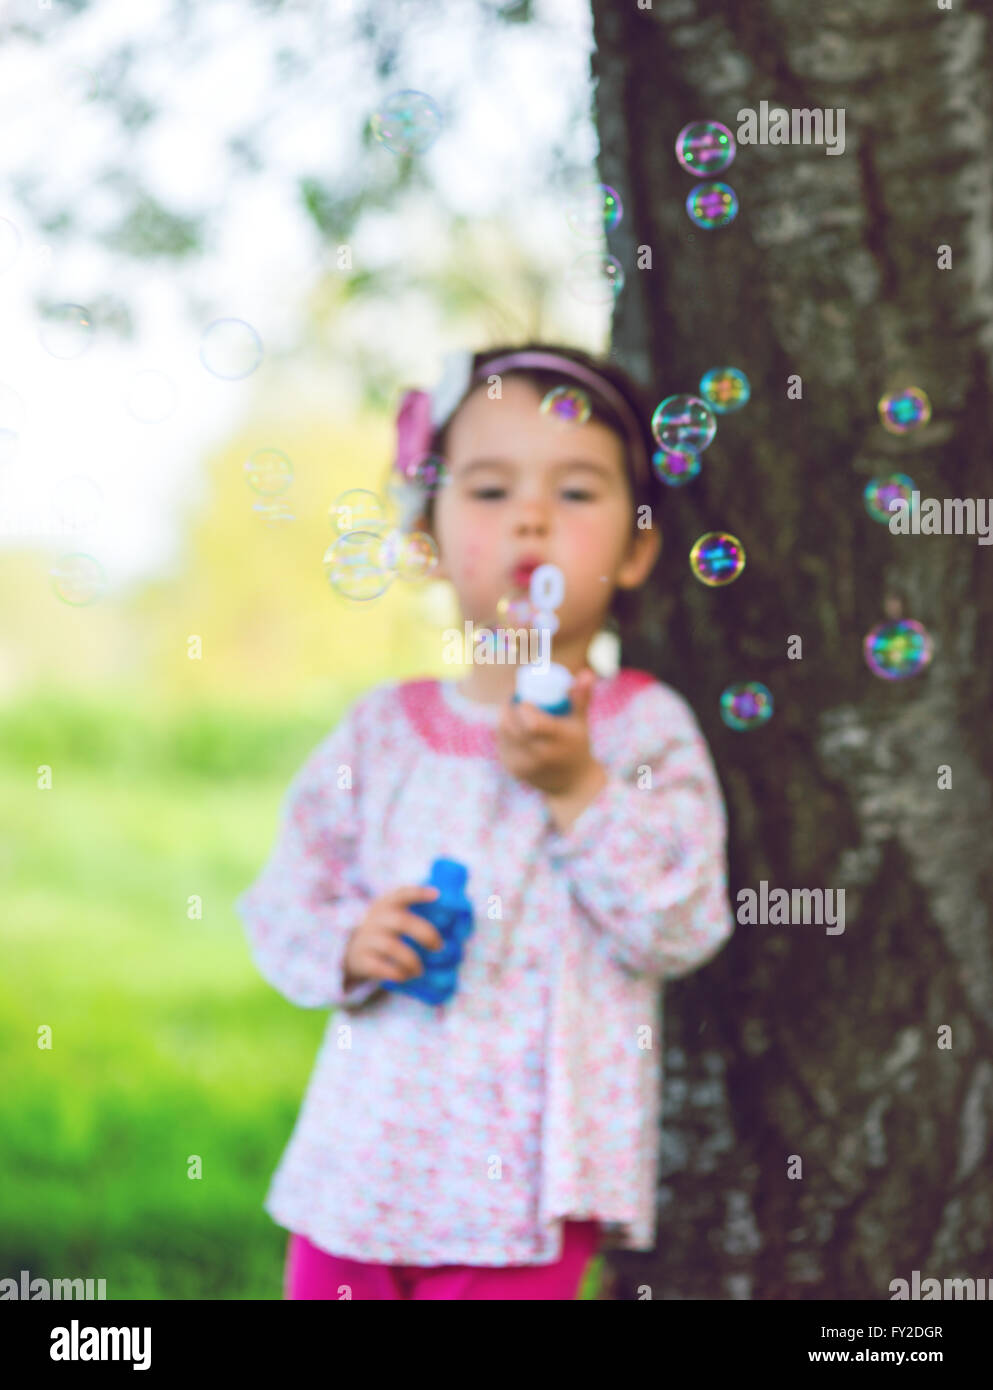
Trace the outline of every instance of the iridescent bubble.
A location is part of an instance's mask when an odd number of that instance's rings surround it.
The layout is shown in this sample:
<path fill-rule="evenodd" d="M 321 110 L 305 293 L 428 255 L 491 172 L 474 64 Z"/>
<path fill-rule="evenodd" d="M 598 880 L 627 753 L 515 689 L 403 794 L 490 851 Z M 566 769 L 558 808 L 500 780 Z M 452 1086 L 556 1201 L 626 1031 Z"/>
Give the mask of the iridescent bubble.
<path fill-rule="evenodd" d="M 200 348 L 200 359 L 204 367 L 214 375 L 224 380 L 237 380 L 246 377 L 256 370 L 263 358 L 263 347 L 260 337 L 250 325 L 243 321 L 233 318 L 224 318 L 213 321 L 203 332 Z"/>
<path fill-rule="evenodd" d="M 738 731 L 755 728 L 767 722 L 773 713 L 773 697 L 768 688 L 762 682 L 752 681 L 736 683 L 728 686 L 721 695 L 720 707 L 722 720 L 728 727 Z"/>
<path fill-rule="evenodd" d="M 289 503 L 285 499 L 269 500 L 253 503 L 253 511 L 264 521 L 269 524 L 292 521 L 296 519 L 295 515 L 292 511 Z"/>
<path fill-rule="evenodd" d="M 381 595 L 393 581 L 395 574 L 380 565 L 380 550 L 382 538 L 378 533 L 353 531 L 338 537 L 326 551 L 323 558 L 325 574 L 332 589 L 342 597 L 356 601 L 368 601 Z"/>
<path fill-rule="evenodd" d="M 721 182 L 713 182 L 693 188 L 686 199 L 686 210 L 691 220 L 701 229 L 710 230 L 720 228 L 729 224 L 736 217 L 738 210 L 738 200 L 731 186 Z"/>
<path fill-rule="evenodd" d="M 591 183 L 581 188 L 573 198 L 567 213 L 567 222 L 570 230 L 574 235 L 588 239 L 597 239 L 605 232 L 613 231 L 620 223 L 623 211 L 621 200 L 615 189 L 603 184 Z"/>
<path fill-rule="evenodd" d="M 149 369 L 138 372 L 131 380 L 125 395 L 126 408 L 133 417 L 142 423 L 157 423 L 167 418 L 175 408 L 178 392 L 175 383 L 166 375 L 156 370 Z"/>
<path fill-rule="evenodd" d="M 881 623 L 871 629 L 864 639 L 863 652 L 866 662 L 873 674 L 887 680 L 899 680 L 914 676 L 926 668 L 932 659 L 933 651 L 932 639 L 922 624 L 916 621 L 902 619 Z"/>
<path fill-rule="evenodd" d="M 566 386 L 559 386 L 548 392 L 542 400 L 539 409 L 540 414 L 559 426 L 583 425 L 589 420 L 591 413 L 591 405 L 586 392 L 578 388 Z"/>
<path fill-rule="evenodd" d="M 408 466 L 405 475 L 410 482 L 430 493 L 436 492 L 449 482 L 446 460 L 439 455 L 428 453 L 413 460 Z"/>
<path fill-rule="evenodd" d="M 907 474 L 895 473 L 890 475 L 874 478 L 866 484 L 863 495 L 864 503 L 869 515 L 879 523 L 888 524 L 891 518 L 890 506 L 894 501 L 903 500 L 910 506 L 915 485 Z"/>
<path fill-rule="evenodd" d="M 0 218 L 0 275 L 10 269 L 16 262 L 20 253 L 22 239 L 18 228 L 6 218 Z"/>
<path fill-rule="evenodd" d="M 293 466 L 291 460 L 279 450 L 266 448 L 252 453 L 244 464 L 246 479 L 250 487 L 256 492 L 268 498 L 275 497 L 286 491 L 293 481 Z"/>
<path fill-rule="evenodd" d="M 65 527 L 70 530 L 82 529 L 93 523 L 100 511 L 104 501 L 102 492 L 93 479 L 81 474 L 74 474 L 61 479 L 55 484 L 52 494 L 53 509 Z"/>
<path fill-rule="evenodd" d="M 716 418 L 706 403 L 697 397 L 682 395 L 665 398 L 656 408 L 651 421 L 652 433 L 662 450 L 686 452 L 698 454 L 708 447 L 716 432 L 717 425 Z"/>
<path fill-rule="evenodd" d="M 0 445 L 11 445 L 17 442 L 24 424 L 25 412 L 24 402 L 17 392 L 5 384 L 0 383 Z"/>
<path fill-rule="evenodd" d="M 613 256 L 604 256 L 597 252 L 589 252 L 578 258 L 571 267 L 567 275 L 567 284 L 571 293 L 582 302 L 590 304 L 610 303 L 623 288 L 625 276 L 620 262 Z"/>
<path fill-rule="evenodd" d="M 657 474 L 664 484 L 671 487 L 683 486 L 697 476 L 701 470 L 701 462 L 698 454 L 689 451 L 673 450 L 669 451 L 659 450 L 652 455 L 652 462 Z"/>
<path fill-rule="evenodd" d="M 437 568 L 439 561 L 438 547 L 432 537 L 424 532 L 413 532 L 407 533 L 398 529 L 381 538 L 378 562 L 382 569 L 396 574 L 398 578 L 410 582 L 426 578 Z"/>
<path fill-rule="evenodd" d="M 336 530 L 342 534 L 357 530 L 362 531 L 374 530 L 385 520 L 383 504 L 377 494 L 365 489 L 351 489 L 341 494 L 329 508 L 329 517 Z"/>
<path fill-rule="evenodd" d="M 370 124 L 374 138 L 393 153 L 406 156 L 424 153 L 434 142 L 441 130 L 442 116 L 437 104 L 425 93 L 410 88 L 391 94 L 373 116 Z"/>
<path fill-rule="evenodd" d="M 722 123 L 714 121 L 691 122 L 683 127 L 676 138 L 675 151 L 680 165 L 688 172 L 699 178 L 724 171 L 732 162 L 736 153 L 736 145 L 731 131 Z"/>
<path fill-rule="evenodd" d="M 85 606 L 97 601 L 106 590 L 106 576 L 102 566 L 93 556 L 78 552 L 60 555 L 50 571 L 56 595 L 64 602 L 73 606 Z"/>
<path fill-rule="evenodd" d="M 885 395 L 879 401 L 878 410 L 882 425 L 891 433 L 902 434 L 927 424 L 931 417 L 931 405 L 928 397 L 924 391 L 916 387 L 912 387 Z"/>
<path fill-rule="evenodd" d="M 713 368 L 703 376 L 700 383 L 700 395 L 714 412 L 725 414 L 740 410 L 748 401 L 751 393 L 748 378 L 742 371 L 733 367 Z"/>
<path fill-rule="evenodd" d="M 704 534 L 695 543 L 690 553 L 690 564 L 693 574 L 704 584 L 713 587 L 729 584 L 739 577 L 745 566 L 745 554 L 741 541 L 728 533 L 713 532 Z"/>
<path fill-rule="evenodd" d="M 39 334 L 42 345 L 49 354 L 60 359 L 67 360 L 79 357 L 91 346 L 93 327 L 90 311 L 79 304 L 63 303 L 42 310 Z"/>
<path fill-rule="evenodd" d="M 506 626 L 521 627 L 531 626 L 536 611 L 529 597 L 516 597 L 512 595 L 505 595 L 499 599 L 496 605 L 497 615 Z"/>

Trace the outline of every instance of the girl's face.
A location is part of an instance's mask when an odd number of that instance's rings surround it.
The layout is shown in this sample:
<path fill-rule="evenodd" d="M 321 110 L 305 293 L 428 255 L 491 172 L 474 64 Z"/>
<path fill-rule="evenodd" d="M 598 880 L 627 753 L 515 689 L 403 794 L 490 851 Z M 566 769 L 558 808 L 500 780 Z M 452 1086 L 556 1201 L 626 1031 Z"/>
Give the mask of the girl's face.
<path fill-rule="evenodd" d="M 650 572 L 660 545 L 656 527 L 633 531 L 632 501 L 620 438 L 598 420 L 566 427 L 539 413 L 542 394 L 521 378 L 506 377 L 501 400 L 490 400 L 483 385 L 466 400 L 449 428 L 446 452 L 448 480 L 435 497 L 434 530 L 441 558 L 436 576 L 449 579 L 457 591 L 463 615 L 478 624 L 516 626 L 496 613 L 501 597 L 526 597 L 529 583 L 516 571 L 524 561 L 554 564 L 562 571 L 564 586 L 556 645 L 560 647 L 568 637 L 596 633 L 608 609 L 615 587 L 636 588 Z"/>

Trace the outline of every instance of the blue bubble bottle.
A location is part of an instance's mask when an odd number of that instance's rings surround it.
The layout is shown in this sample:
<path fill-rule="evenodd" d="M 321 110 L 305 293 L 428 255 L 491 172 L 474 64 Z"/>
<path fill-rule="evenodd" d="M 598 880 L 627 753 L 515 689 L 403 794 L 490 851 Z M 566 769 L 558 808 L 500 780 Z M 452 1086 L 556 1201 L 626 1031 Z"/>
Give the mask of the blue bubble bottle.
<path fill-rule="evenodd" d="M 574 678 L 567 668 L 557 663 L 549 663 L 543 667 L 538 664 L 519 667 L 516 676 L 516 690 L 512 703 L 523 701 L 533 704 L 554 715 L 570 714 L 572 707 L 568 694 Z"/>
<path fill-rule="evenodd" d="M 463 945 L 474 929 L 472 905 L 465 892 L 468 875 L 466 867 L 458 861 L 441 858 L 433 860 L 427 884 L 439 888 L 439 895 L 433 902 L 411 904 L 406 910 L 422 917 L 436 927 L 443 939 L 443 946 L 435 951 L 404 935 L 400 938 L 415 951 L 425 965 L 423 974 L 405 982 L 382 981 L 384 989 L 405 993 L 433 1005 L 445 1004 L 452 996 L 457 986 L 457 968 L 463 957 Z"/>

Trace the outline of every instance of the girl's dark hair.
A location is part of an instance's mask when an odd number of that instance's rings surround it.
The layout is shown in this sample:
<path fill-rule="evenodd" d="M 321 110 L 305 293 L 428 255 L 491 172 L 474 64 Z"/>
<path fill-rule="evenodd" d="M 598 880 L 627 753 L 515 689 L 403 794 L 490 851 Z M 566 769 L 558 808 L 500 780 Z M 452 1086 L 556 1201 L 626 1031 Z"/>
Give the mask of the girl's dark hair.
<path fill-rule="evenodd" d="M 486 385 L 485 363 L 513 352 L 534 350 L 554 353 L 596 372 L 606 380 L 628 403 L 637 422 L 646 457 L 649 461 L 658 448 L 650 428 L 651 415 L 654 408 L 645 389 L 629 374 L 614 363 L 601 360 L 579 349 L 541 342 L 528 343 L 490 348 L 475 354 L 472 363 L 472 384 L 442 427 L 433 433 L 429 448 L 431 453 L 445 459 L 448 432 L 461 406 L 472 393 Z M 591 417 L 615 432 L 623 442 L 626 472 L 632 497 L 632 535 L 637 533 L 638 507 L 648 505 L 652 525 L 658 527 L 663 486 L 654 468 L 649 466 L 647 479 L 636 477 L 626 427 L 613 408 L 598 392 L 552 369 L 513 367 L 499 372 L 501 379 L 513 377 L 527 381 L 542 395 L 562 384 L 574 384 L 585 392 L 591 406 Z M 613 596 L 610 612 L 621 631 L 636 622 L 640 607 L 640 590 L 617 590 Z M 433 495 L 428 495 L 424 517 L 433 526 Z"/>

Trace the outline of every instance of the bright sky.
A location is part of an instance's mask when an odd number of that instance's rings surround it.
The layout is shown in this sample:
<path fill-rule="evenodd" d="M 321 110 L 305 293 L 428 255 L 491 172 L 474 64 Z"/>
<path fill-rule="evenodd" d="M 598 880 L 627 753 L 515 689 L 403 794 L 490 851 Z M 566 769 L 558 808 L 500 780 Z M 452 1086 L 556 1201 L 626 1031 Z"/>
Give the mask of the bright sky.
<path fill-rule="evenodd" d="M 561 275 L 583 250 L 565 228 L 563 190 L 550 184 L 552 150 L 564 147 L 579 180 L 592 174 L 597 138 L 590 122 L 569 123 L 586 105 L 591 29 L 587 0 L 538 0 L 536 24 L 491 26 L 475 1 L 390 0 L 389 22 L 404 22 L 397 69 L 383 82 L 370 51 L 352 37 L 365 7 L 359 0 L 289 0 L 280 14 L 262 13 L 246 0 L 96 0 L 76 18 L 32 0 L 13 0 L 3 12 L 30 11 L 32 24 L 51 24 L 45 43 L 9 38 L 0 51 L 0 314 L 0 544 L 86 551 L 103 564 L 111 587 L 169 568 L 179 543 L 179 506 L 197 497 L 205 458 L 266 399 L 299 404 L 333 401 L 347 411 L 358 401 L 354 358 L 382 352 L 404 384 L 432 385 L 446 349 L 439 312 L 412 291 L 409 303 L 366 305 L 349 314 L 331 351 L 299 348 L 301 312 L 330 255 L 298 203 L 297 180 L 311 173 L 353 189 L 388 176 L 394 156 L 383 147 L 362 153 L 362 125 L 384 96 L 406 86 L 430 93 L 447 117 L 441 135 L 422 158 L 443 202 L 421 198 L 362 220 L 352 246 L 354 268 L 399 264 L 416 281 L 419 267 L 445 254 L 450 209 L 471 218 L 505 216 L 507 233 L 524 245 L 537 268 Z M 214 210 L 216 234 L 206 254 L 179 265 L 132 261 L 83 235 L 67 246 L 41 238 L 16 196 L 12 178 L 30 172 L 42 202 L 72 207 L 88 229 L 117 224 L 123 199 L 99 179 L 112 156 L 173 210 Z M 86 306 L 107 293 L 122 295 L 133 309 L 136 333 L 131 343 L 94 330 L 82 355 L 57 358 L 41 342 L 37 300 Z M 203 329 L 224 316 L 248 322 L 266 349 L 261 366 L 243 381 L 222 380 L 206 371 L 199 358 Z M 123 84 L 161 110 L 157 119 L 133 137 L 122 136 L 116 116 L 94 96 L 94 71 L 128 41 L 140 54 Z M 563 292 L 555 324 L 580 341 L 602 341 L 610 307 L 582 305 Z M 226 143 L 232 134 L 257 128 L 263 171 L 233 178 Z M 128 396 L 150 382 L 176 401 L 166 419 L 136 420 Z M 319 54 L 308 74 L 276 87 L 272 69 L 279 49 Z"/>

